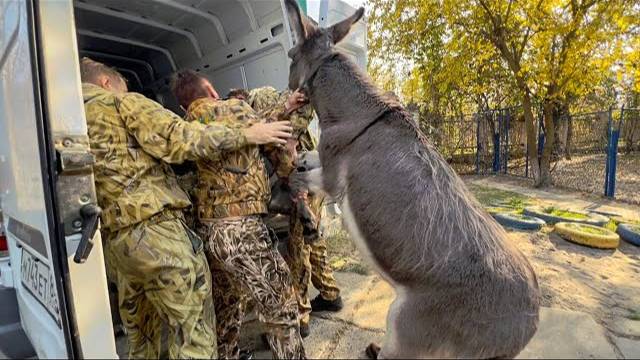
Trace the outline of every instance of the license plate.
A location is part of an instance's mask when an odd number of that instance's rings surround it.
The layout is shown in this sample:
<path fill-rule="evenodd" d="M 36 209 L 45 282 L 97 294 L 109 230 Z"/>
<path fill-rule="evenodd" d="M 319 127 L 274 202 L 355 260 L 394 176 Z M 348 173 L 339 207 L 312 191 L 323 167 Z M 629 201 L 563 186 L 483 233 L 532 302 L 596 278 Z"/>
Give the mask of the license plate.
<path fill-rule="evenodd" d="M 59 305 L 56 286 L 53 278 L 53 274 L 50 270 L 49 266 L 41 260 L 31 254 L 23 248 L 21 264 L 21 281 L 23 285 L 48 311 L 60 327 Z"/>

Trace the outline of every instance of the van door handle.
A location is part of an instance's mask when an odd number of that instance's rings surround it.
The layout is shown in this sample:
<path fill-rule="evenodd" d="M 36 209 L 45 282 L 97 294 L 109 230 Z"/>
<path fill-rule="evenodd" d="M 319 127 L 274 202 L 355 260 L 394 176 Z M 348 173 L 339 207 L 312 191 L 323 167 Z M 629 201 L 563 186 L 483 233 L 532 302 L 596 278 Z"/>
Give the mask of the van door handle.
<path fill-rule="evenodd" d="M 102 210 L 100 207 L 94 204 L 86 204 L 79 210 L 82 218 L 82 227 L 81 238 L 74 256 L 74 262 L 80 264 L 85 263 L 94 245 L 93 239 L 98 227 L 99 220 Z"/>

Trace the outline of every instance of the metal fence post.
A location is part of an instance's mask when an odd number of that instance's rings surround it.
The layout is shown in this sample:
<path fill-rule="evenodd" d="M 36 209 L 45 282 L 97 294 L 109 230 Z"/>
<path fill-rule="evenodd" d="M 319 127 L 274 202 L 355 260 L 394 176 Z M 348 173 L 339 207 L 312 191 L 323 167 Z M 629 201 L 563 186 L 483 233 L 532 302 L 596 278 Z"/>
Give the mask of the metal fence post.
<path fill-rule="evenodd" d="M 500 131 L 501 123 L 502 123 L 500 115 L 499 116 L 499 112 L 497 117 L 498 123 L 498 132 L 493 134 L 494 150 L 494 158 L 493 163 L 492 170 L 494 173 L 498 173 L 500 169 L 500 135 L 501 129 Z M 495 116 L 495 111 L 493 115 Z"/>
<path fill-rule="evenodd" d="M 608 111 L 608 118 L 607 137 L 606 158 L 605 167 L 604 196 L 609 196 L 610 171 L 611 165 L 611 158 L 612 136 L 612 110 L 611 107 Z"/>
<path fill-rule="evenodd" d="M 611 160 L 609 183 L 609 194 L 608 196 L 612 198 L 615 197 L 616 173 L 617 162 L 618 142 L 620 133 L 620 129 L 612 131 L 611 157 L 612 161 Z"/>
<path fill-rule="evenodd" d="M 476 132 L 476 174 L 480 174 L 480 154 L 481 150 L 480 145 L 480 116 L 476 115 L 476 121 L 477 125 Z"/>
<path fill-rule="evenodd" d="M 508 165 L 510 149 L 509 148 L 509 143 L 510 121 L 510 112 L 509 108 L 504 110 L 505 114 L 505 146 L 504 167 L 504 173 L 507 174 L 508 172 Z"/>
<path fill-rule="evenodd" d="M 624 106 L 622 106 L 620 113 L 620 120 L 617 129 L 613 129 L 613 121 L 611 121 L 611 136 L 609 156 L 610 156 L 609 172 L 608 181 L 608 192 L 607 196 L 612 198 L 615 197 L 616 173 L 617 163 L 618 147 L 619 137 L 623 126 L 624 120 Z"/>

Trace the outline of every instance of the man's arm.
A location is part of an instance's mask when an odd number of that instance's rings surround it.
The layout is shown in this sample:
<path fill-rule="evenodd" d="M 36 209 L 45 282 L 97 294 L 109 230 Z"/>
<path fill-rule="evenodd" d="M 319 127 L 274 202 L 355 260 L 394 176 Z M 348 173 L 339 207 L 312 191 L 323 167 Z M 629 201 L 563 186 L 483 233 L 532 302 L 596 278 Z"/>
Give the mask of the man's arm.
<path fill-rule="evenodd" d="M 221 153 L 238 149 L 250 144 L 260 144 L 277 142 L 282 143 L 290 134 L 291 128 L 285 123 L 275 123 L 268 127 L 252 127 L 247 129 L 233 128 L 218 124 L 211 124 L 205 125 L 195 122 L 186 122 L 170 111 L 164 108 L 159 104 L 139 94 L 129 93 L 118 99 L 116 104 L 129 133 L 134 136 L 140 145 L 147 153 L 168 163 L 181 163 L 186 160 L 213 159 L 219 157 Z"/>

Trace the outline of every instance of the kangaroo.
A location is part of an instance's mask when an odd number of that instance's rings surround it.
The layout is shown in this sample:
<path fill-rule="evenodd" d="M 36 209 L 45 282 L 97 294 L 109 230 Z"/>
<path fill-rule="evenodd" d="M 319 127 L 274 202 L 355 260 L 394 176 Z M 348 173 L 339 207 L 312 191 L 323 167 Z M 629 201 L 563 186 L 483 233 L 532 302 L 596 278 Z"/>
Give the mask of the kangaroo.
<path fill-rule="evenodd" d="M 335 47 L 363 15 L 364 9 L 360 8 L 350 17 L 328 28 L 318 28 L 302 15 L 295 0 L 286 0 L 285 5 L 296 42 L 288 54 L 291 59 L 289 89 L 304 89 L 318 115 L 321 132 L 319 147 L 321 169 L 308 172 L 307 180 L 313 182 L 338 203 L 343 211 L 343 222 L 362 254 L 369 259 L 379 274 L 394 287 L 396 297 L 387 314 L 387 332 L 381 348 L 374 344 L 367 347 L 367 356 L 382 358 L 493 358 L 516 357 L 536 332 L 539 315 L 539 291 L 535 273 L 525 256 L 507 241 L 507 233 L 481 207 L 452 169 L 418 128 L 398 101 L 381 93 L 363 72 Z"/>

